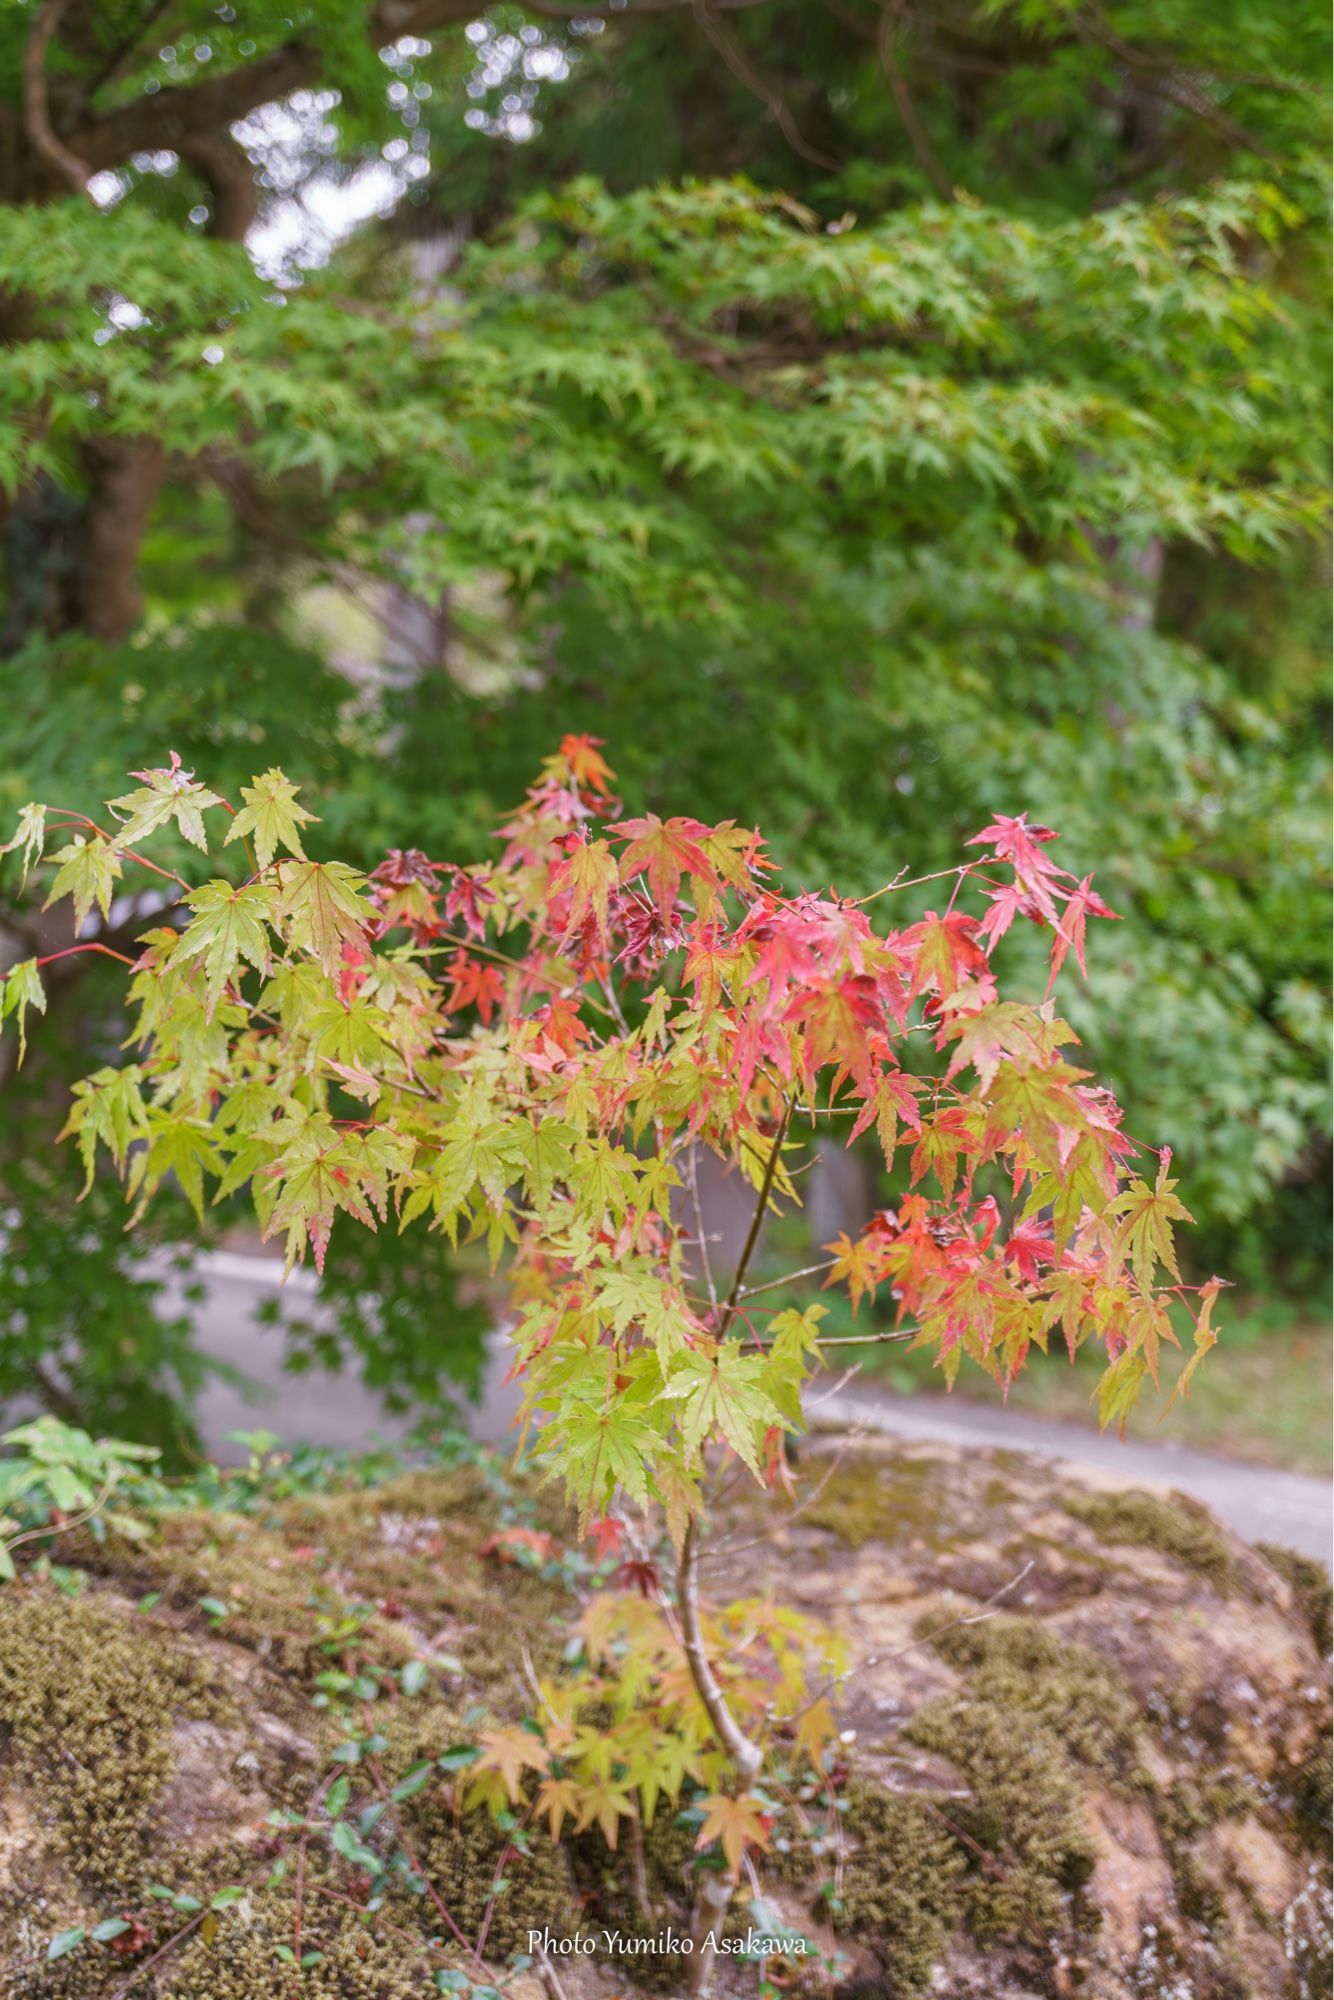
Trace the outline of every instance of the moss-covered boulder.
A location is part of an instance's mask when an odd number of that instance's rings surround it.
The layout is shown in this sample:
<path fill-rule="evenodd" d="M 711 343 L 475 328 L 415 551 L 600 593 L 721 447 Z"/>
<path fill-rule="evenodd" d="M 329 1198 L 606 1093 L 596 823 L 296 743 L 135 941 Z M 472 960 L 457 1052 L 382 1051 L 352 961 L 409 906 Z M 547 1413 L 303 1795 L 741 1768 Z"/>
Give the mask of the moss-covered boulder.
<path fill-rule="evenodd" d="M 1087 1488 L 1017 1455 L 858 1448 L 823 1438 L 806 1458 L 794 1508 L 776 1520 L 746 1495 L 727 1501 L 711 1591 L 782 1597 L 841 1628 L 851 1660 L 825 1787 L 776 1778 L 774 1842 L 760 1869 L 770 1907 L 818 1944 L 847 2000 L 1047 2000 L 1322 2000 L 1329 1988 L 1329 1714 L 1319 1637 L 1321 1580 L 1308 1565 L 1256 1553 L 1179 1496 Z M 497 1824 L 421 1769 L 474 1734 L 532 1710 L 532 1673 L 558 1673 L 587 1576 L 557 1559 L 569 1524 L 485 1466 L 466 1465 L 307 1493 L 171 1512 L 145 1544 L 66 1542 L 60 1563 L 0 1591 L 0 1990 L 23 2000 L 111 2000 L 123 1987 L 154 2000 L 398 2000 L 464 1975 L 459 1932 L 503 1974 L 533 1927 L 565 1940 L 688 1927 L 695 1831 L 662 1809 L 647 1838 L 608 1850 L 595 1830 L 554 1847 L 535 1823 Z M 678 1966 L 595 1950 L 512 1973 L 507 1991 L 601 2000 L 631 1989 L 686 1993 Z M 758 1966 L 720 1958 L 714 1992 L 757 1994 Z M 402 1863 L 376 1909 L 366 1909 L 372 1869 L 392 1852 Z M 792 1964 L 778 1976 L 799 1991 L 828 1992 L 828 1978 Z M 333 1798 L 350 1837 L 330 1839 Z M 744 1898 L 727 1922 L 745 1932 Z"/>

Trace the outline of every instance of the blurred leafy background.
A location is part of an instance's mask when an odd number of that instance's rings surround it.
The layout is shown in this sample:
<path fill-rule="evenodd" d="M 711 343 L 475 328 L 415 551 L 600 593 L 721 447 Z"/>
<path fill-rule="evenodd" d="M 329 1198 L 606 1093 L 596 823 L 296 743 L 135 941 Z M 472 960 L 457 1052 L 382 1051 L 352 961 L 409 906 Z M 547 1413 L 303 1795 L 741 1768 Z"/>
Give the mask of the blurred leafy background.
<path fill-rule="evenodd" d="M 371 866 L 392 845 L 470 860 L 562 731 L 602 735 L 634 806 L 762 823 L 791 881 L 864 892 L 900 870 L 945 866 L 993 811 L 1030 811 L 1118 908 L 1066 1010 L 1139 1136 L 1173 1146 L 1198 1223 L 1192 1255 L 1247 1288 L 1244 1351 L 1223 1401 L 1254 1407 L 1267 1368 L 1300 1385 L 1329 1280 L 1326 23 L 1279 0 L 758 0 L 758 4 L 470 9 L 447 0 L 9 2 L 0 12 L 0 322 L 10 351 L 0 390 L 5 566 L 0 802 L 99 800 L 172 748 L 221 791 L 278 762 L 323 817 L 315 846 Z M 22 1073 L 4 1063 L 0 1399 L 24 1393 L 117 1434 L 190 1443 L 190 1406 L 210 1366 L 190 1334 L 192 1219 L 171 1211 L 127 1239 L 119 1191 L 99 1184 L 80 1206 L 75 1166 L 53 1142 L 69 1077 L 114 1054 L 121 1030 L 95 966 L 53 966 L 52 1022 Z M 293 1366 L 355 1365 L 379 1390 L 420 1403 L 477 1382 L 487 1302 L 434 1240 L 334 1238 L 322 1318 L 286 1328 Z M 65 942 L 20 896 L 12 862 L 0 878 L 0 946 L 11 961 Z M 147 924 L 148 900 L 124 896 L 108 925 L 122 945 Z"/>

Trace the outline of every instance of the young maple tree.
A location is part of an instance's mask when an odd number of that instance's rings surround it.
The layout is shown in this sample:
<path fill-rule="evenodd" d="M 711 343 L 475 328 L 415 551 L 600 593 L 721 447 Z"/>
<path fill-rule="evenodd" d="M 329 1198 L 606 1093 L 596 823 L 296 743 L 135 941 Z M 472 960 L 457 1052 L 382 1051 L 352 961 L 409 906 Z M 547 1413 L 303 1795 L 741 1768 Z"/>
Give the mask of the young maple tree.
<path fill-rule="evenodd" d="M 196 1207 L 248 1188 L 263 1232 L 319 1265 L 340 1212 L 373 1229 L 391 1218 L 486 1242 L 512 1278 L 514 1365 L 539 1461 L 566 1486 L 599 1550 L 624 1557 L 621 1611 L 598 1610 L 588 1656 L 596 1663 L 629 1631 L 661 1707 L 630 1697 L 639 1732 L 613 1773 L 600 1746 L 581 1782 L 567 1770 L 577 1698 L 546 1687 L 547 1751 L 511 1731 L 493 1732 L 473 1779 L 478 1798 L 500 1808 L 522 1799 L 526 1769 L 545 1773 L 536 1805 L 557 1835 L 567 1811 L 608 1834 L 692 1770 L 714 1784 L 706 1828 L 736 1862 L 764 1831 L 752 1794 L 769 1728 L 786 1728 L 814 1763 L 833 1728 L 827 1700 L 809 1692 L 808 1654 L 836 1667 L 838 1649 L 751 1605 L 704 1613 L 697 1576 L 710 1470 L 734 1457 L 765 1487 L 788 1483 L 784 1439 L 802 1425 L 802 1386 L 822 1361 L 821 1306 L 799 1309 L 746 1280 L 765 1213 L 794 1198 L 799 1135 L 840 1120 L 849 1144 L 873 1125 L 889 1169 L 906 1154 L 911 1192 L 834 1245 L 827 1276 L 853 1303 L 886 1299 L 893 1324 L 864 1336 L 929 1346 L 951 1385 L 965 1358 L 1005 1385 L 1058 1327 L 1071 1354 L 1090 1339 L 1106 1348 L 1099 1415 L 1122 1422 L 1172 1333 L 1167 1303 L 1183 1296 L 1172 1225 L 1186 1219 L 1164 1150 L 1142 1178 L 1115 1100 L 1062 1052 L 1075 1040 L 1049 996 L 1070 954 L 1084 971 L 1086 921 L 1113 916 L 1091 885 L 1052 861 L 1053 830 L 1000 814 L 971 840 L 942 904 L 900 928 L 875 926 L 907 872 L 868 898 L 779 893 L 758 832 L 686 818 L 624 817 L 596 738 L 567 737 L 503 828 L 499 860 L 463 867 L 396 850 L 369 876 L 306 856 L 298 791 L 277 768 L 258 776 L 233 806 L 172 760 L 109 805 L 105 824 L 63 808 L 26 807 L 10 848 L 56 871 L 47 902 L 69 897 L 82 934 L 131 868 L 155 869 L 183 921 L 150 929 L 127 970 L 135 1060 L 80 1082 L 68 1123 L 91 1179 L 103 1148 L 140 1212 L 170 1173 Z M 716 1271 L 695 1171 L 701 1148 L 721 1156 L 754 1189 L 753 1221 L 735 1270 Z M 999 998 L 992 955 L 1018 917 L 1050 932 L 1050 981 L 1042 999 Z M 141 850 L 155 836 L 206 850 L 211 825 L 241 878 L 196 885 Z M 13 967 L 0 988 L 0 1017 L 45 1007 L 39 959 Z M 662 1763 L 661 1704 L 693 1703 L 683 1754 Z M 634 1513 L 664 1517 L 676 1563 L 670 1590 Z M 1211 1343 L 1217 1279 L 1197 1290 L 1195 1349 L 1177 1391 Z M 594 1672 L 579 1699 L 606 1693 Z"/>

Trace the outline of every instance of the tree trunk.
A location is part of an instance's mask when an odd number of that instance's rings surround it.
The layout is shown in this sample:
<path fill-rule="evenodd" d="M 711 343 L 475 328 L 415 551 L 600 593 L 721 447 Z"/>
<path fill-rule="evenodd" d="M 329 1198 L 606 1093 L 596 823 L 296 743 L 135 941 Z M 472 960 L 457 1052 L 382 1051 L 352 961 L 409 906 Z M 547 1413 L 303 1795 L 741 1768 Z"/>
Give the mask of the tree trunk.
<path fill-rule="evenodd" d="M 2 649 L 10 655 L 31 639 L 80 632 L 114 646 L 127 638 L 141 617 L 142 599 L 138 581 L 138 550 L 166 467 L 166 451 L 155 439 L 109 437 L 87 441 L 81 453 L 88 483 L 83 499 L 46 477 L 19 497 L 10 513 L 5 535 L 8 598 Z"/>
<path fill-rule="evenodd" d="M 158 440 L 105 438 L 90 442 L 83 452 L 91 483 L 83 518 L 76 589 L 77 624 L 92 636 L 113 645 L 122 642 L 137 625 L 143 605 L 138 579 L 138 552 L 166 466 L 166 452 Z"/>

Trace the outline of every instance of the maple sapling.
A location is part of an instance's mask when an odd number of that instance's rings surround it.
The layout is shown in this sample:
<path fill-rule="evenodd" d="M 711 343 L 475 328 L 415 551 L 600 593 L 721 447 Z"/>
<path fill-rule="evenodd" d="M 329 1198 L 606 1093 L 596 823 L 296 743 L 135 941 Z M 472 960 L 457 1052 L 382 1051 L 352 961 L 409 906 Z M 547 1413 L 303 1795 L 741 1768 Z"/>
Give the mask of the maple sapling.
<path fill-rule="evenodd" d="M 780 891 L 760 835 L 729 822 L 623 815 L 596 739 L 567 736 L 502 829 L 499 858 L 462 868 L 398 850 L 369 875 L 304 851 L 312 819 L 281 770 L 261 774 L 234 808 L 172 759 L 111 804 L 106 825 L 66 809 L 26 807 L 13 841 L 29 870 L 54 868 L 48 903 L 68 896 L 81 934 L 139 866 L 179 887 L 179 913 L 149 929 L 125 971 L 134 1059 L 78 1083 L 67 1125 L 90 1178 L 105 1153 L 140 1211 L 171 1174 L 202 1217 L 204 1202 L 248 1191 L 262 1234 L 321 1268 L 334 1221 L 426 1227 L 485 1243 L 514 1288 L 513 1363 L 537 1463 L 562 1484 L 623 1588 L 594 1597 L 583 1620 L 584 1664 L 556 1685 L 531 1675 L 539 1729 L 488 1731 L 468 1775 L 471 1800 L 499 1812 L 532 1809 L 558 1839 L 566 1819 L 632 1840 L 689 1775 L 706 1788 L 700 1844 L 721 1843 L 731 1878 L 768 1838 L 770 1814 L 758 1780 L 775 1747 L 819 1769 L 836 1732 L 831 1700 L 845 1667 L 837 1639 L 781 1606 L 749 1602 L 710 1612 L 698 1587 L 701 1544 L 718 1467 L 738 1461 L 765 1490 L 789 1485 L 784 1439 L 801 1427 L 803 1386 L 822 1364 L 821 1305 L 783 1303 L 781 1283 L 746 1284 L 764 1216 L 793 1200 L 804 1138 L 832 1121 L 851 1144 L 869 1129 L 908 1190 L 815 1268 L 858 1309 L 883 1303 L 889 1322 L 838 1340 L 902 1340 L 931 1350 L 949 1385 L 966 1361 L 1006 1385 L 1057 1329 L 1070 1352 L 1101 1343 L 1100 1419 L 1121 1423 L 1173 1334 L 1167 1305 L 1185 1296 L 1172 1242 L 1182 1208 L 1164 1151 L 1144 1174 L 1113 1097 L 1065 1054 L 1076 1039 L 1049 997 L 1068 956 L 1084 971 L 1086 922 L 1113 916 L 1091 885 L 1053 861 L 1051 829 L 998 815 L 940 879 L 943 905 L 893 926 L 895 883 L 863 900 Z M 694 1166 L 707 1148 L 753 1190 L 752 1222 L 735 1270 L 715 1271 Z M 1019 916 L 1049 933 L 1050 980 L 1043 998 L 1000 997 L 993 957 Z M 40 960 L 27 960 L 0 986 L 0 1018 L 44 1008 Z M 215 825 L 237 875 L 200 883 L 181 871 Z M 1193 1354 L 1177 1392 L 1212 1342 L 1217 1280 L 1199 1290 Z M 659 1565 L 659 1520 L 676 1561 L 673 1581 Z M 595 1704 L 613 1724 L 580 1721 Z"/>

